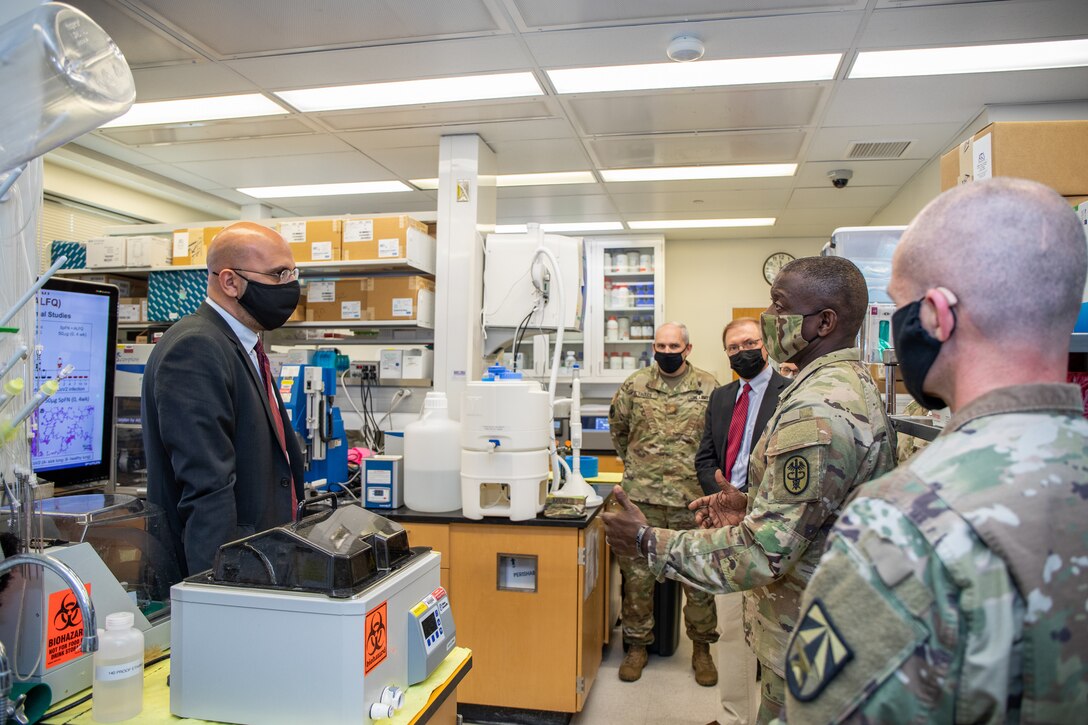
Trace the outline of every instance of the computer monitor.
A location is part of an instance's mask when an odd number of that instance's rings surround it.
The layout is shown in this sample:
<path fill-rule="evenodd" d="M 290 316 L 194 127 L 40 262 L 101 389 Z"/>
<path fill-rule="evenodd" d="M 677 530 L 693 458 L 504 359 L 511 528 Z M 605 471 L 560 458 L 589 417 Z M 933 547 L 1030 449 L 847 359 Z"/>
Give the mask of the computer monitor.
<path fill-rule="evenodd" d="M 109 478 L 112 440 L 112 412 L 119 289 L 112 285 L 66 279 L 52 278 L 46 282 L 37 297 L 35 349 L 33 362 L 35 391 L 46 381 L 55 377 L 64 366 L 71 364 L 75 368 L 60 384 L 58 391 L 37 409 L 32 418 L 34 433 L 31 443 L 32 467 L 39 477 L 60 486 L 105 480 Z"/>

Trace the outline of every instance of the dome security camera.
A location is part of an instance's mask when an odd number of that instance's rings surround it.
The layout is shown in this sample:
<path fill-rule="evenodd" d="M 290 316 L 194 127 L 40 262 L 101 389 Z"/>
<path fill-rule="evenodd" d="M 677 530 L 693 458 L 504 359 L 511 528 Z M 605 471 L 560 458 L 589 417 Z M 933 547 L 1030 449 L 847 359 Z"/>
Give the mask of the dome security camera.
<path fill-rule="evenodd" d="M 852 178 L 853 174 L 852 170 L 848 169 L 836 169 L 828 172 L 828 176 L 835 188 L 840 189 L 845 188 Z"/>
<path fill-rule="evenodd" d="M 690 62 L 698 60 L 703 56 L 705 49 L 704 45 L 700 39 L 694 36 L 688 35 L 681 35 L 674 38 L 669 44 L 667 48 L 667 55 L 671 60 L 679 62 Z"/>

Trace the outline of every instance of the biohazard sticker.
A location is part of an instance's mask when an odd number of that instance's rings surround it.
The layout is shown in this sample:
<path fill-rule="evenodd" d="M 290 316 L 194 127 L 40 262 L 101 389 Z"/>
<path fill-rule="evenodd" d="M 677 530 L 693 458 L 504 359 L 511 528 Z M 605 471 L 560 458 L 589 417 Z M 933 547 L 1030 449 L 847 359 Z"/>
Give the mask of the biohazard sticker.
<path fill-rule="evenodd" d="M 800 495 L 808 488 L 810 476 L 810 468 L 807 459 L 801 455 L 795 455 L 786 460 L 783 470 L 784 485 L 787 491 L 795 495 Z"/>
<path fill-rule="evenodd" d="M 66 588 L 50 594 L 48 604 L 47 634 L 45 660 L 46 670 L 80 657 L 84 626 L 81 612 L 73 592 Z M 90 584 L 85 584 L 88 594 L 90 594 Z"/>
<path fill-rule="evenodd" d="M 388 632 L 387 609 L 387 601 L 368 612 L 365 619 L 365 646 L 364 675 L 368 674 L 387 657 Z"/>

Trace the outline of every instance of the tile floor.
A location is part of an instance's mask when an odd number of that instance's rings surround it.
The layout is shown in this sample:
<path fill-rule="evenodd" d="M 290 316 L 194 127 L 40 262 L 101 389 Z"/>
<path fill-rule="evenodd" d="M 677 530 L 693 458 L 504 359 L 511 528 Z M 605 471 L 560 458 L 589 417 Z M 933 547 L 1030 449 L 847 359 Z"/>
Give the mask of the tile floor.
<path fill-rule="evenodd" d="M 639 682 L 629 683 L 619 681 L 618 670 L 624 655 L 622 646 L 620 628 L 615 628 L 610 643 L 605 648 L 602 664 L 583 711 L 572 718 L 571 725 L 705 725 L 715 720 L 721 712 L 717 687 L 702 687 L 696 684 L 691 666 L 691 641 L 681 632 L 679 646 L 671 657 L 663 658 L 652 654 Z"/>

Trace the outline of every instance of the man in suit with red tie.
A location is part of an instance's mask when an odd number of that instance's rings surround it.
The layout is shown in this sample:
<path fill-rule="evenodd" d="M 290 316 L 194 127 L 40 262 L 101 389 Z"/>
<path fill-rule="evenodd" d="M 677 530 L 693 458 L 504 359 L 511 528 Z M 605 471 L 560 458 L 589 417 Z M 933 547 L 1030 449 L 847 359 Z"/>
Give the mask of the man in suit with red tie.
<path fill-rule="evenodd" d="M 295 309 L 299 298 L 298 272 L 286 241 L 272 229 L 244 221 L 227 227 L 215 237 L 208 251 L 207 299 L 196 312 L 173 325 L 156 345 L 146 367 L 142 393 L 144 440 L 148 464 L 148 499 L 161 507 L 185 576 L 209 569 L 221 544 L 294 520 L 295 508 L 303 493 L 303 455 L 288 422 L 259 332 L 281 327 Z"/>
<path fill-rule="evenodd" d="M 759 322 L 752 318 L 737 318 L 728 324 L 723 331 L 723 346 L 733 370 L 740 379 L 716 389 L 711 395 L 707 410 L 703 437 L 695 459 L 696 471 L 702 488 L 708 496 L 729 484 L 744 492 L 748 487 L 748 458 L 777 405 L 779 395 L 791 382 L 768 364 Z M 756 676 L 757 660 L 745 640 L 742 615 L 743 593 L 737 592 L 716 597 L 720 635 L 717 645 L 717 663 L 721 671 L 718 681 L 724 717 L 718 717 L 722 725 L 746 725 L 754 720 L 760 699 Z"/>

